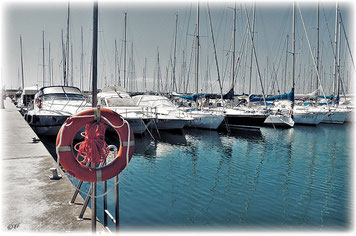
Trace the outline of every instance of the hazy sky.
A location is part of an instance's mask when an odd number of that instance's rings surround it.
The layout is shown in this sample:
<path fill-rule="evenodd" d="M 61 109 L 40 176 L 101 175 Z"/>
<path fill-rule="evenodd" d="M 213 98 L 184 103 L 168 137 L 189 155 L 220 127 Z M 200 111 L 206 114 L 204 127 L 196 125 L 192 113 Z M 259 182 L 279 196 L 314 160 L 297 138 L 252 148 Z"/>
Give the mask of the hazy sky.
<path fill-rule="evenodd" d="M 117 42 L 119 66 L 121 71 L 120 78 L 123 79 L 123 58 L 124 12 L 127 12 L 127 77 L 132 78 L 129 90 L 137 83 L 137 90 L 152 90 L 154 76 L 157 76 L 157 50 L 160 56 L 160 67 L 163 87 L 170 84 L 172 75 L 175 23 L 178 13 L 178 28 L 176 52 L 176 80 L 181 93 L 189 71 L 189 91 L 194 91 L 194 56 L 193 45 L 197 6 L 197 2 L 183 1 L 170 3 L 146 1 L 131 3 L 127 1 L 99 1 L 99 18 L 98 87 L 115 83 L 115 39 Z M 19 36 L 22 35 L 25 86 L 43 85 L 42 64 L 43 47 L 42 31 L 45 35 L 45 85 L 49 85 L 49 64 L 53 65 L 53 84 L 63 84 L 61 29 L 64 33 L 64 44 L 66 40 L 67 1 L 48 2 L 14 1 L 4 1 L 1 6 L 2 23 L 1 35 L 2 57 L 1 70 L 2 84 L 9 88 L 17 88 L 21 86 L 20 77 L 20 47 Z M 287 72 L 286 80 L 284 70 L 286 63 L 286 39 L 289 34 L 288 51 L 291 51 L 292 17 L 292 1 L 268 2 L 256 2 L 255 42 L 256 52 L 261 76 L 266 91 L 270 91 L 272 85 L 290 90 L 291 55 L 288 53 Z M 88 90 L 92 44 L 92 23 L 93 1 L 70 1 L 70 39 L 73 55 L 73 75 L 74 85 L 79 87 L 81 60 L 81 27 L 83 28 L 84 74 L 84 89 Z M 218 2 L 209 1 L 219 63 L 220 74 L 224 83 L 224 92 L 228 92 L 231 82 L 231 60 L 234 1 Z M 251 1 L 237 1 L 236 53 L 238 58 L 237 66 L 236 85 L 237 93 L 248 92 L 248 87 L 251 46 L 250 37 L 247 30 L 246 8 L 252 22 Z M 219 92 L 206 1 L 200 1 L 200 53 L 199 88 L 204 92 Z M 334 40 L 335 13 L 335 1 L 320 1 L 320 32 L 321 62 L 323 70 L 321 74 L 326 91 L 330 92 L 333 57 L 330 39 Z M 315 80 L 312 61 L 298 9 L 296 9 L 296 48 L 297 52 L 296 71 L 296 92 L 311 92 L 311 80 Z M 307 2 L 297 2 L 301 9 L 313 52 L 316 46 L 316 0 Z M 349 1 L 339 2 L 348 39 L 353 47 L 354 5 Z M 344 36 L 342 31 L 341 56 L 342 60 L 343 76 L 346 84 L 351 72 L 350 58 Z M 252 92 L 261 92 L 261 87 L 257 73 L 255 59 L 253 59 Z M 147 60 L 147 88 L 143 88 L 143 73 L 145 57 Z M 131 58 L 133 58 L 135 75 L 131 73 Z M 49 63 L 49 42 L 50 50 L 51 63 Z M 183 61 L 187 64 L 184 73 Z"/>

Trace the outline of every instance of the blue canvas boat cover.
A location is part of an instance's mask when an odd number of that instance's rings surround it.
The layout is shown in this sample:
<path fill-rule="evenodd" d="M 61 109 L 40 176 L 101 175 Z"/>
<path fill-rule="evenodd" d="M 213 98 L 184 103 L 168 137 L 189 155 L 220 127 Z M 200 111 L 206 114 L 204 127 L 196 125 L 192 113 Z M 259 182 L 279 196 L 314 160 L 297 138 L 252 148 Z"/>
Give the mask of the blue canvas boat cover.
<path fill-rule="evenodd" d="M 266 97 L 266 101 L 283 100 L 289 100 L 294 102 L 294 88 L 292 88 L 290 93 L 283 94 L 269 97 Z M 256 97 L 252 95 L 251 95 L 249 99 L 251 103 L 252 102 L 262 102 L 264 101 L 263 97 Z"/>
<path fill-rule="evenodd" d="M 335 97 L 334 96 L 332 93 L 330 96 L 326 96 L 326 97 L 319 95 L 316 97 L 321 98 L 325 98 L 331 100 Z"/>
<path fill-rule="evenodd" d="M 184 99 L 192 101 L 196 101 L 197 97 L 197 95 L 195 94 L 193 95 L 180 95 L 179 97 Z M 199 98 L 205 97 L 204 96 L 203 94 L 199 94 Z"/>

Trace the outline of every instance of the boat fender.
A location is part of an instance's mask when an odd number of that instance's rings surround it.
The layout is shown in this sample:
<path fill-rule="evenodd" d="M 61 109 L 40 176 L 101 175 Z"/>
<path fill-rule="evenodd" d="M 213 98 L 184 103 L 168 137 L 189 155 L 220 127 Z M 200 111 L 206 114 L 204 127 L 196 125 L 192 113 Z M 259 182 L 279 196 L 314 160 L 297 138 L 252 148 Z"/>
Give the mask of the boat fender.
<path fill-rule="evenodd" d="M 42 107 L 42 98 L 37 98 L 36 101 L 37 106 L 40 110 Z"/>

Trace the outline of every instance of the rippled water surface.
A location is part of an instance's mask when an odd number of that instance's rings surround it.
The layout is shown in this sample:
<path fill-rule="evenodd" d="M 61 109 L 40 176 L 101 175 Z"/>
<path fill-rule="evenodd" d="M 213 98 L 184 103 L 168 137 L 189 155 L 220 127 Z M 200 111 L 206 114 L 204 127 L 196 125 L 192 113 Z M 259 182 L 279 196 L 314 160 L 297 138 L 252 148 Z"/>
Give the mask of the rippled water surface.
<path fill-rule="evenodd" d="M 122 230 L 135 229 L 200 229 L 209 227 L 219 229 L 253 229 L 257 228 L 284 229 L 348 229 L 351 224 L 351 166 L 352 162 L 351 137 L 351 125 L 321 125 L 317 127 L 309 127 L 297 126 L 292 129 L 261 128 L 259 132 L 241 131 L 233 136 L 212 131 L 186 129 L 182 134 L 160 133 L 160 138 L 156 135 L 155 141 L 148 135 L 144 137 L 136 137 L 135 154 L 127 169 L 120 174 L 120 226 Z M 114 213 L 114 194 L 109 193 L 109 210 Z M 98 209 L 98 216 L 102 219 L 101 209 Z"/>

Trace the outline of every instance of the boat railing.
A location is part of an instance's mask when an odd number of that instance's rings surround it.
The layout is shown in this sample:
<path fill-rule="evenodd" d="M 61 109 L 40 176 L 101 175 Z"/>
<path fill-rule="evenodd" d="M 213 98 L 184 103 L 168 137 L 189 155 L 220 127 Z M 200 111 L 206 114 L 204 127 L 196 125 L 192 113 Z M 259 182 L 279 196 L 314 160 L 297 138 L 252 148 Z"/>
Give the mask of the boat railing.
<path fill-rule="evenodd" d="M 67 99 L 67 102 L 62 109 L 63 111 L 65 107 L 69 104 L 70 100 L 66 93 L 64 93 Z"/>
<path fill-rule="evenodd" d="M 86 99 L 84 100 L 83 100 L 76 110 L 76 114 L 81 107 L 85 107 L 87 104 L 88 103 Z M 83 106 L 84 101 L 85 103 Z"/>
<path fill-rule="evenodd" d="M 141 106 L 142 112 L 145 116 L 149 117 L 153 117 L 157 119 L 158 111 L 157 112 L 157 107 L 143 106 L 142 107 Z"/>
<path fill-rule="evenodd" d="M 51 110 L 54 102 L 54 98 L 52 96 L 52 102 L 49 109 Z"/>

